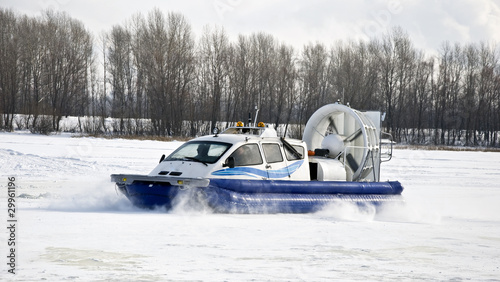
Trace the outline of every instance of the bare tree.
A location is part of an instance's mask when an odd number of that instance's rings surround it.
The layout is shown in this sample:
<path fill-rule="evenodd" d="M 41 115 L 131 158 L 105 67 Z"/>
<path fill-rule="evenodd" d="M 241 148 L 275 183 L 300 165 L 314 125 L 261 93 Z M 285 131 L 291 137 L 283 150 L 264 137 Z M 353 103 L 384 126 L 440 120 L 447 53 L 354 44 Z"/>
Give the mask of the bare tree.
<path fill-rule="evenodd" d="M 299 122 L 304 124 L 312 113 L 326 102 L 328 97 L 327 93 L 328 85 L 327 75 L 328 73 L 327 68 L 329 64 L 327 51 L 323 44 L 321 43 L 305 45 L 298 63 L 298 70 L 300 89 L 300 95 L 298 103 L 299 110 L 298 114 Z"/>
<path fill-rule="evenodd" d="M 271 113 L 272 120 L 276 128 L 281 124 L 285 123 L 287 127 L 291 121 L 292 111 L 297 100 L 297 72 L 295 66 L 294 51 L 293 47 L 282 44 L 278 47 L 276 67 L 276 94 L 274 110 Z"/>
<path fill-rule="evenodd" d="M 18 46 L 18 36 L 16 30 L 17 18 L 11 10 L 0 9 L 0 62 L 2 62 L 0 65 L 0 107 L 2 111 L 2 115 L 0 117 L 0 121 L 4 129 L 13 130 L 13 121 L 14 115 L 17 111 L 16 105 L 18 93 L 18 66 L 17 62 L 19 57 Z"/>
<path fill-rule="evenodd" d="M 230 110 L 228 105 L 231 105 L 228 82 L 228 74 L 229 62 L 228 55 L 229 42 L 224 30 L 216 28 L 213 32 L 207 26 L 201 39 L 198 51 L 198 68 L 199 72 L 197 81 L 199 85 L 200 94 L 198 102 L 200 107 L 201 112 L 205 114 L 205 118 L 210 121 L 210 128 L 217 127 L 217 123 L 223 117 L 229 116 L 222 111 L 228 112 Z"/>

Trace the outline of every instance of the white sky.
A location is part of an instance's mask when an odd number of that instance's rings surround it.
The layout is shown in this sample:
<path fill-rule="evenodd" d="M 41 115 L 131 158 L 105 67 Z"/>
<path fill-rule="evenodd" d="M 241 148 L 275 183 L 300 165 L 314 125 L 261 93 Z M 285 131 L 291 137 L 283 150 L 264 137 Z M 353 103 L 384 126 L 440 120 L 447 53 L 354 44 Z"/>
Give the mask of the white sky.
<path fill-rule="evenodd" d="M 394 26 L 401 26 L 409 35 L 416 47 L 431 53 L 438 51 L 444 41 L 464 43 L 485 41 L 500 43 L 500 0 L 320 0 L 186 0 L 182 1 L 164 0 L 16 0 L 0 0 L 0 7 L 12 9 L 16 12 L 33 16 L 48 8 L 58 11 L 66 11 L 71 17 L 81 20 L 87 28 L 97 35 L 104 31 L 109 31 L 113 25 L 122 24 L 138 12 L 144 15 L 156 7 L 165 12 L 173 11 L 183 14 L 191 24 L 196 38 L 200 37 L 204 26 L 223 26 L 230 37 L 234 39 L 240 34 L 249 34 L 262 31 L 271 34 L 279 40 L 292 45 L 298 50 L 310 42 L 320 42 L 330 46 L 338 40 L 351 40 L 367 39 L 374 36 L 379 37 Z"/>

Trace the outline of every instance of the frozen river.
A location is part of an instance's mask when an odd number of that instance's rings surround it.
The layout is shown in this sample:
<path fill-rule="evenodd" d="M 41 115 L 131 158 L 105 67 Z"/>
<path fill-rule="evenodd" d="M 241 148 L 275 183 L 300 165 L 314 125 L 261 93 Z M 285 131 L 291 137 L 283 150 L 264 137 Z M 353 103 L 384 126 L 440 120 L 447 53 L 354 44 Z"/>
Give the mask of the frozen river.
<path fill-rule="evenodd" d="M 382 164 L 382 180 L 398 180 L 404 185 L 406 204 L 390 206 L 379 213 L 359 210 L 349 204 L 333 206 L 314 214 L 243 215 L 219 214 L 181 209 L 172 212 L 140 210 L 131 206 L 126 198 L 118 194 L 109 179 L 110 173 L 148 173 L 157 163 L 162 154 L 167 154 L 182 143 L 89 138 L 73 138 L 68 135 L 41 136 L 22 133 L 0 133 L 0 185 L 2 189 L 0 200 L 0 213 L 4 226 L 8 227 L 7 188 L 10 177 L 15 177 L 16 193 L 16 275 L 9 273 L 9 229 L 0 232 L 0 280 L 5 281 L 198 281 L 281 281 L 380 280 L 385 281 L 416 280 L 447 280 L 500 281 L 500 153 L 411 150 L 395 150 L 393 160 Z"/>

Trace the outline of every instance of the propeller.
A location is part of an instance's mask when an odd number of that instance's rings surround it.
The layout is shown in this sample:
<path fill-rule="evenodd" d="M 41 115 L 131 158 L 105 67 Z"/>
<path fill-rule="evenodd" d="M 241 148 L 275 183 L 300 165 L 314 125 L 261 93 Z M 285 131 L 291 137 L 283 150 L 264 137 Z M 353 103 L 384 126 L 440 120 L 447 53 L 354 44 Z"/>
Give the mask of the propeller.
<path fill-rule="evenodd" d="M 353 141 L 362 135 L 362 131 L 361 128 L 357 130 L 357 131 L 353 133 L 349 136 L 344 139 L 344 142 L 351 142 Z"/>
<path fill-rule="evenodd" d="M 336 127 L 335 122 L 332 116 L 329 116 L 328 118 L 330 122 L 330 126 L 332 126 L 335 131 L 335 134 L 338 134 L 338 131 Z"/>

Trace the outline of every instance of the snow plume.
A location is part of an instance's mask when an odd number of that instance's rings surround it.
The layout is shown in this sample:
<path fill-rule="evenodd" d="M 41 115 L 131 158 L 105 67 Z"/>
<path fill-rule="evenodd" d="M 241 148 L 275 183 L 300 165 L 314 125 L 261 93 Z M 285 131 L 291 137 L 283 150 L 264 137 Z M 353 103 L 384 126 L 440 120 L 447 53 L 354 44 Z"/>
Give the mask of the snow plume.
<path fill-rule="evenodd" d="M 387 202 L 376 206 L 369 203 L 359 203 L 338 201 L 327 206 L 316 214 L 320 216 L 332 219 L 336 221 L 359 222 L 381 221 L 392 222 L 420 223 L 431 224 L 436 224 L 440 222 L 441 216 L 439 209 L 434 205 L 428 202 L 416 201 L 408 198 L 401 202 Z"/>
<path fill-rule="evenodd" d="M 97 179 L 91 180 L 81 177 L 68 182 L 64 184 L 64 188 L 59 193 L 57 197 L 52 199 L 51 203 L 49 204 L 48 209 L 52 210 L 74 212 L 113 212 L 134 211 L 139 210 L 131 204 L 126 197 L 114 189 L 113 188 L 114 184 L 109 181 L 108 177 L 98 177 Z"/>
<path fill-rule="evenodd" d="M 376 207 L 370 204 L 358 205 L 353 202 L 349 202 L 337 201 L 327 206 L 320 211 L 316 213 L 322 217 L 330 218 L 334 220 L 343 221 L 373 221 L 376 213 Z"/>
<path fill-rule="evenodd" d="M 389 203 L 382 205 L 378 210 L 375 219 L 379 221 L 398 222 L 413 223 L 436 224 L 440 223 L 442 217 L 439 211 L 433 206 L 428 203 L 422 202 L 418 202 L 407 200 L 405 202 L 399 203 Z"/>
<path fill-rule="evenodd" d="M 174 199 L 172 209 L 168 211 L 163 207 L 157 207 L 153 209 L 147 209 L 136 207 L 108 180 L 109 176 L 103 176 L 93 180 L 75 179 L 75 180 L 64 184 L 64 191 L 59 191 L 57 196 L 53 196 L 48 207 L 49 210 L 65 211 L 70 212 L 138 212 L 169 213 L 183 215 L 198 215 L 211 213 L 211 209 L 199 200 L 196 190 L 188 188 Z"/>
<path fill-rule="evenodd" d="M 173 205 L 171 212 L 172 213 L 184 215 L 201 214 L 207 214 L 212 213 L 212 209 L 208 206 L 199 193 L 201 191 L 188 186 L 183 192 L 179 194 L 174 198 Z"/>

